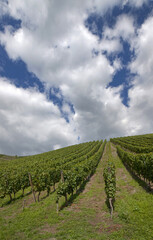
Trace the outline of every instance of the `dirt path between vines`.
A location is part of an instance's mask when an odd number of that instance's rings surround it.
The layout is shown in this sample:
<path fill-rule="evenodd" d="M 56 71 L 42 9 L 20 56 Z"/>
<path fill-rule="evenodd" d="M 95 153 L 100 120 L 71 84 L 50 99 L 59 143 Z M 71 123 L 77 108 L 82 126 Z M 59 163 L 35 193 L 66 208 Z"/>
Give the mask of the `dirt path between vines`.
<path fill-rule="evenodd" d="M 105 186 L 103 177 L 103 173 L 104 163 L 108 160 L 107 147 L 107 143 L 102 157 L 97 168 L 96 173 L 92 176 L 90 180 L 87 184 L 83 192 L 81 193 L 85 196 L 76 203 L 78 204 L 72 204 L 70 208 L 72 211 L 81 212 L 81 209 L 89 209 L 89 208 L 94 210 L 95 214 L 93 218 L 89 219 L 89 224 L 90 224 L 96 229 L 94 230 L 100 233 L 103 232 L 109 233 L 107 232 L 111 232 L 118 231 L 121 227 L 121 225 L 119 224 L 114 223 L 110 218 L 109 210 L 106 204 L 106 200 L 105 189 L 104 191 Z M 115 217 L 116 213 L 114 213 Z"/>

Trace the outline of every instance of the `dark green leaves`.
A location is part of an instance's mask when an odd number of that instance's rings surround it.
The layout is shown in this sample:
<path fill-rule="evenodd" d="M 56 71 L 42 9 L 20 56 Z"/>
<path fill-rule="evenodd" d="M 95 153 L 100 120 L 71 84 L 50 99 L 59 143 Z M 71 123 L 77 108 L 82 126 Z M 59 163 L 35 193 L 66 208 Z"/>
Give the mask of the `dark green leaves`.
<path fill-rule="evenodd" d="M 114 163 L 110 162 L 109 161 L 107 165 L 104 169 L 103 175 L 105 183 L 105 191 L 108 199 L 111 198 L 111 199 L 115 199 L 116 185 L 115 167 Z"/>

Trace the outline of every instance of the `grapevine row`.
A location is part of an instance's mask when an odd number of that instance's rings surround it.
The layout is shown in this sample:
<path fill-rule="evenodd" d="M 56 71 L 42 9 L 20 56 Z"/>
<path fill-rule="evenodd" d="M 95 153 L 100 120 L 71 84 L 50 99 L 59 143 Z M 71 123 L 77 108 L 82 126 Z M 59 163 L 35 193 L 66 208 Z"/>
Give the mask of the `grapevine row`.
<path fill-rule="evenodd" d="M 135 154 L 125 151 L 119 146 L 117 146 L 117 152 L 119 156 L 124 163 L 129 166 L 132 171 L 140 177 L 142 177 L 145 179 L 143 180 L 148 180 L 149 182 L 153 182 L 153 155 L 152 153 L 146 154 Z"/>
<path fill-rule="evenodd" d="M 113 138 L 115 139 L 111 139 L 109 140 L 115 144 L 117 144 L 124 148 L 136 153 L 148 153 L 153 152 L 153 146 L 149 147 L 136 146 L 136 145 L 128 143 L 123 142 L 122 140 L 117 139 Z"/>
<path fill-rule="evenodd" d="M 100 143 L 101 143 L 99 147 L 96 152 L 87 158 L 82 162 L 75 165 L 70 169 L 62 172 L 63 176 L 60 181 L 58 186 L 57 193 L 57 204 L 60 198 L 60 197 L 64 196 L 67 203 L 67 196 L 68 194 L 72 194 L 73 195 L 74 190 L 88 179 L 94 172 L 102 156 L 104 149 L 106 141 L 102 144 L 102 140 Z"/>
<path fill-rule="evenodd" d="M 34 156 L 27 157 L 15 160 L 13 160 L 7 164 L 2 165 L 0 172 L 0 197 L 4 197 L 9 194 L 11 201 L 12 199 L 12 194 L 16 194 L 20 190 L 22 190 L 24 195 L 24 189 L 30 186 L 29 179 L 29 174 L 30 172 L 33 185 L 35 191 L 39 192 L 39 196 L 41 191 L 47 190 L 48 195 L 50 191 L 50 187 L 55 185 L 60 179 L 60 170 L 66 168 L 70 168 L 72 164 L 83 161 L 88 156 L 92 155 L 97 149 L 97 145 L 101 143 L 97 142 L 92 142 L 76 145 L 66 148 L 60 150 L 52 151 L 47 153 Z"/>
<path fill-rule="evenodd" d="M 116 187 L 116 177 L 115 168 L 114 159 L 111 152 L 111 147 L 110 143 L 111 142 L 107 143 L 106 150 L 108 157 L 108 159 L 106 163 L 103 171 L 103 175 L 105 183 L 105 190 L 107 198 L 108 201 L 110 206 L 111 212 L 111 217 L 112 219 L 113 211 L 113 203 L 115 199 Z"/>

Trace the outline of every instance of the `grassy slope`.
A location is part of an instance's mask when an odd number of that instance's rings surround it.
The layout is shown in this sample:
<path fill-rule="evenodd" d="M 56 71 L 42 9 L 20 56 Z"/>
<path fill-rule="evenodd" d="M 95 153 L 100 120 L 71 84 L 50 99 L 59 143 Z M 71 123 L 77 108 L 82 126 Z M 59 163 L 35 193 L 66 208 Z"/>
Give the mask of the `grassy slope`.
<path fill-rule="evenodd" d="M 108 239 L 125 240 L 153 240 L 153 228 L 152 224 L 153 214 L 153 195 L 147 192 L 140 186 L 138 182 L 134 180 L 125 168 L 116 153 L 116 149 L 112 146 L 112 155 L 113 155 L 116 167 L 117 183 L 117 189 L 114 215 L 112 220 L 110 220 L 109 210 L 106 204 L 105 199 L 104 185 L 102 173 L 104 165 L 110 153 L 109 143 L 108 142 L 102 160 L 99 165 L 95 174 L 86 185 L 83 191 L 79 194 L 74 195 L 73 201 L 69 206 L 62 209 L 58 216 L 56 212 L 55 193 L 50 194 L 50 196 L 37 203 L 33 203 L 32 195 L 30 194 L 24 197 L 26 205 L 25 209 L 23 211 L 22 208 L 23 198 L 19 198 L 13 202 L 0 208 L 0 239 L 14 240 L 17 239 L 49 239 L 84 240 Z M 60 205 L 62 206 L 64 199 L 60 199 Z M 0 206 L 4 201 L 0 200 Z M 43 194 L 42 198 L 44 198 L 46 193 Z M 20 196 L 21 192 L 17 195 Z"/>
<path fill-rule="evenodd" d="M 0 163 L 3 163 L 5 161 L 12 160 L 17 158 L 17 156 L 12 156 L 0 154 Z"/>

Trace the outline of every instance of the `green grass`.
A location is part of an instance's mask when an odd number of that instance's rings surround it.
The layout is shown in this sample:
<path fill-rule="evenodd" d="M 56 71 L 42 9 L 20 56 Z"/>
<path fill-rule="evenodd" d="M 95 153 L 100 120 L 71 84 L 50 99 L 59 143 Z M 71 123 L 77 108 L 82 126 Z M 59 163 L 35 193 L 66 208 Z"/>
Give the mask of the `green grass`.
<path fill-rule="evenodd" d="M 38 204 L 33 202 L 32 194 L 27 195 L 23 198 L 21 197 L 21 193 L 18 193 L 16 200 L 9 204 L 6 203 L 10 200 L 8 199 L 0 199 L 0 206 L 3 205 L 0 209 L 0 240 L 7 240 L 27 239 L 32 240 L 44 239 L 69 240 L 100 240 L 104 239 L 109 240 L 153 240 L 153 195 L 140 186 L 138 182 L 134 179 L 126 169 L 119 158 L 117 157 L 116 150 L 107 143 L 105 152 L 101 162 L 99 164 L 95 174 L 86 185 L 83 191 L 78 194 L 74 195 L 73 200 L 68 206 L 63 208 L 59 213 L 59 216 L 56 212 L 56 205 L 55 203 L 56 193 L 51 193 L 49 197 L 44 198 L 46 193 L 42 194 L 41 200 Z M 117 187 L 114 215 L 112 221 L 110 217 L 109 209 L 106 203 L 106 196 L 104 191 L 103 170 L 105 164 L 111 155 L 116 167 Z M 64 198 L 60 198 L 60 206 L 64 205 Z M 22 206 L 24 198 L 26 204 L 24 211 Z M 29 189 L 25 191 L 28 193 Z"/>

